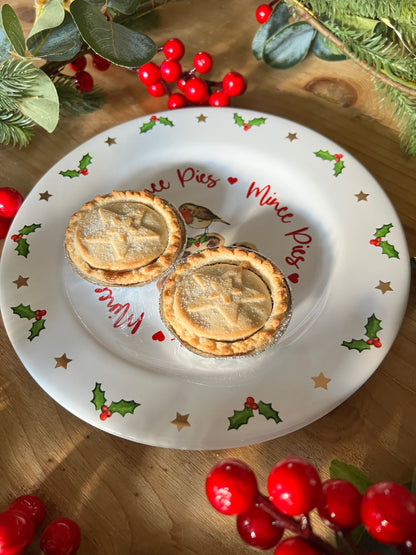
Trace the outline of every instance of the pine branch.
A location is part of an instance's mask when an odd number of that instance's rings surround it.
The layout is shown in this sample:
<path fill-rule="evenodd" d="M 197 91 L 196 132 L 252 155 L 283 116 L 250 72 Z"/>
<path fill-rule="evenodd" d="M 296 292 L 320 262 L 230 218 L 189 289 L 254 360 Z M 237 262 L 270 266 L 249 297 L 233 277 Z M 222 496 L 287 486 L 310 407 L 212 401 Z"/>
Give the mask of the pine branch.
<path fill-rule="evenodd" d="M 61 74 L 53 80 L 58 94 L 61 110 L 63 115 L 69 115 L 73 116 L 91 113 L 99 109 L 105 104 L 106 100 L 103 92 L 100 88 L 95 87 L 89 92 L 85 93 L 78 90 L 72 77 Z"/>
<path fill-rule="evenodd" d="M 8 145 L 23 147 L 28 145 L 33 134 L 33 130 L 34 124 L 31 119 L 18 112 L 12 112 L 14 113 L 0 111 L 0 143 Z"/>
<path fill-rule="evenodd" d="M 7 58 L 0 66 L 0 97 L 22 98 L 24 92 L 31 84 L 37 78 L 35 66 L 31 63 L 21 59 Z"/>

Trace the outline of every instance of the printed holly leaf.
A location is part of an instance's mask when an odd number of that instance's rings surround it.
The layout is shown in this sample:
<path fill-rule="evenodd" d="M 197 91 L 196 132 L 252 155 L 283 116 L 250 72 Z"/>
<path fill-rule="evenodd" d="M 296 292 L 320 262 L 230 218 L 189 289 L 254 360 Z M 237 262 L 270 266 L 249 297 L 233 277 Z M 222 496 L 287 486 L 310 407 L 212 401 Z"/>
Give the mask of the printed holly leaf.
<path fill-rule="evenodd" d="M 334 155 L 330 154 L 329 151 L 326 151 L 320 150 L 314 153 L 316 156 L 324 160 L 328 160 L 331 161 L 335 159 Z"/>
<path fill-rule="evenodd" d="M 58 173 L 65 177 L 73 178 L 75 177 L 79 177 L 80 175 L 77 170 L 68 170 L 64 171 L 61 171 Z"/>
<path fill-rule="evenodd" d="M 383 329 L 380 325 L 381 321 L 381 320 L 377 319 L 374 313 L 373 315 L 368 318 L 367 323 L 365 327 L 366 331 L 366 335 L 369 339 L 373 339 L 378 336 L 378 332 Z"/>
<path fill-rule="evenodd" d="M 352 341 L 346 342 L 348 341 L 343 341 L 342 346 L 344 346 L 351 350 L 355 349 L 359 351 L 360 352 L 364 350 L 367 350 L 371 348 L 369 344 L 363 339 L 358 340 L 354 339 L 350 340 Z"/>
<path fill-rule="evenodd" d="M 143 124 L 140 128 L 140 133 L 144 133 L 149 131 L 150 130 L 156 125 L 156 121 L 150 121 L 148 122 Z"/>
<path fill-rule="evenodd" d="M 13 250 L 17 251 L 18 255 L 23 255 L 21 256 L 27 257 L 30 251 L 28 242 L 25 238 L 21 238 L 17 240 L 16 248 Z"/>
<path fill-rule="evenodd" d="M 345 166 L 344 162 L 341 160 L 340 160 L 334 164 L 334 174 L 336 177 L 341 173 Z"/>
<path fill-rule="evenodd" d="M 265 117 L 257 117 L 259 118 L 254 118 L 248 121 L 248 125 L 253 126 L 253 125 L 258 126 L 259 126 L 265 123 L 266 119 Z"/>
<path fill-rule="evenodd" d="M 133 414 L 135 409 L 136 408 L 141 405 L 132 400 L 130 401 L 121 400 L 117 402 L 111 402 L 110 406 L 108 407 L 110 412 L 114 413 L 118 413 L 122 415 L 123 417 L 128 413 L 129 413 Z"/>
<path fill-rule="evenodd" d="M 265 403 L 259 400 L 258 405 L 258 410 L 259 414 L 263 415 L 266 419 L 273 419 L 277 424 L 283 420 L 279 417 L 279 416 L 278 412 L 274 410 L 271 403 Z"/>
<path fill-rule="evenodd" d="M 386 241 L 381 241 L 379 244 L 382 250 L 382 253 L 386 255 L 390 258 L 399 258 L 399 254 L 395 247 L 388 242 Z"/>
<path fill-rule="evenodd" d="M 167 118 L 162 116 L 163 117 L 159 117 L 159 122 L 164 125 L 173 127 L 174 125 L 172 121 Z"/>
<path fill-rule="evenodd" d="M 79 169 L 82 170 L 87 168 L 87 166 L 91 164 L 92 157 L 87 153 L 82 158 L 79 163 Z"/>
<path fill-rule="evenodd" d="M 19 233 L 23 235 L 28 235 L 28 234 L 33 232 L 37 229 L 41 227 L 41 224 L 33 224 L 29 226 L 24 226 L 23 228 L 19 230 Z"/>
<path fill-rule="evenodd" d="M 93 395 L 93 399 L 91 401 L 94 405 L 96 409 L 97 410 L 101 410 L 101 408 L 106 402 L 105 393 L 101 388 L 102 383 L 96 383 L 94 390 L 92 391 Z"/>
<path fill-rule="evenodd" d="M 245 123 L 243 118 L 239 115 L 236 113 L 234 113 L 234 120 L 237 125 L 241 127 L 243 127 Z"/>
<path fill-rule="evenodd" d="M 232 417 L 228 417 L 230 423 L 228 429 L 228 430 L 233 429 L 237 429 L 241 426 L 248 423 L 249 418 L 254 417 L 253 409 L 250 407 L 246 407 L 242 410 L 234 410 L 234 413 Z"/>
<path fill-rule="evenodd" d="M 393 224 L 389 223 L 391 224 L 386 224 L 381 227 L 376 229 L 376 231 L 374 235 L 375 238 L 379 237 L 381 238 L 386 236 L 390 231 L 390 230 L 393 226 Z"/>
<path fill-rule="evenodd" d="M 36 312 L 31 309 L 30 305 L 26 305 L 26 306 L 21 303 L 21 304 L 15 307 L 11 307 L 13 313 L 17 315 L 21 318 L 25 318 L 29 320 L 35 318 L 36 314 Z"/>
<path fill-rule="evenodd" d="M 35 321 L 29 331 L 30 331 L 30 336 L 29 334 L 28 338 L 31 342 L 35 337 L 39 336 L 40 331 L 41 331 L 46 328 L 45 327 L 45 321 L 44 319 L 40 319 Z"/>

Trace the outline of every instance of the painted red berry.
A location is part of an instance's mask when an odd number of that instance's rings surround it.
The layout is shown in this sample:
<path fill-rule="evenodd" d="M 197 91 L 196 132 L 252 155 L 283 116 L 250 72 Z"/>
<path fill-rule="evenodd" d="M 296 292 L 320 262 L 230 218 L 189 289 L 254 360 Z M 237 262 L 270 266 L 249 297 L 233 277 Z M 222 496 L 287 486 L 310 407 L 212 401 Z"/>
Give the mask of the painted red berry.
<path fill-rule="evenodd" d="M 192 102 L 198 103 L 204 100 L 208 94 L 208 88 L 206 82 L 202 79 L 198 77 L 192 77 L 186 82 L 184 93 L 187 99 Z"/>
<path fill-rule="evenodd" d="M 193 61 L 193 66 L 195 70 L 199 73 L 203 74 L 207 73 L 211 70 L 213 63 L 212 57 L 209 53 L 205 52 L 199 52 L 194 56 Z"/>
<path fill-rule="evenodd" d="M 27 494 L 18 497 L 10 504 L 7 510 L 18 510 L 23 512 L 31 518 L 36 529 L 40 528 L 46 516 L 46 512 L 45 505 L 39 497 L 34 495 Z"/>
<path fill-rule="evenodd" d="M 40 547 L 44 554 L 45 555 L 74 555 L 77 551 L 80 545 L 81 539 L 81 534 L 79 526 L 75 522 L 68 518 L 58 518 L 48 523 L 41 535 L 40 540 Z"/>
<path fill-rule="evenodd" d="M 185 47 L 181 40 L 176 38 L 173 38 L 166 41 L 163 47 L 163 52 L 166 58 L 167 59 L 180 60 L 183 56 L 185 52 Z"/>
<path fill-rule="evenodd" d="M 278 544 L 283 534 L 283 529 L 278 527 L 274 523 L 274 518 L 262 508 L 254 505 L 243 513 L 238 515 L 236 521 L 238 532 L 243 541 L 249 545 L 258 549 L 265 550 L 270 549 Z"/>
<path fill-rule="evenodd" d="M 316 549 L 300 537 L 296 536 L 285 539 L 281 542 L 274 551 L 274 555 L 321 555 L 321 552 Z"/>
<path fill-rule="evenodd" d="M 368 345 L 373 345 L 374 343 L 374 339 L 368 339 L 367 342 Z"/>
<path fill-rule="evenodd" d="M 99 416 L 99 417 L 101 421 L 105 421 L 106 420 L 108 416 L 107 412 L 101 412 Z"/>
<path fill-rule="evenodd" d="M 224 107 L 229 105 L 230 103 L 230 98 L 224 91 L 220 90 L 219 90 L 212 93 L 209 98 L 209 104 L 210 106 L 219 107 Z"/>
<path fill-rule="evenodd" d="M 248 398 L 247 396 L 246 402 L 247 404 L 252 405 L 255 401 L 254 397 L 250 396 Z"/>
<path fill-rule="evenodd" d="M 147 90 L 150 95 L 154 97 L 160 97 L 166 94 L 167 90 L 166 91 L 166 86 L 160 81 L 152 85 L 147 86 Z"/>
<path fill-rule="evenodd" d="M 111 62 L 103 58 L 97 54 L 92 55 L 92 63 L 93 67 L 99 71 L 105 71 L 110 67 L 111 63 Z"/>
<path fill-rule="evenodd" d="M 251 129 L 251 125 L 250 125 L 246 123 L 245 122 L 243 127 L 244 131 L 249 131 L 247 130 Z"/>
<path fill-rule="evenodd" d="M 228 72 L 224 77 L 222 83 L 222 87 L 225 93 L 231 96 L 237 96 L 242 94 L 246 89 L 247 84 L 245 79 L 240 73 L 236 72 Z"/>
<path fill-rule="evenodd" d="M 7 218 L 13 218 L 16 214 L 20 207 L 23 202 L 23 197 L 20 192 L 15 189 L 11 187 L 0 187 L 0 216 Z"/>
<path fill-rule="evenodd" d="M 160 69 L 158 65 L 153 62 L 147 62 L 140 67 L 137 71 L 140 81 L 146 86 L 150 86 L 155 84 L 159 82 L 161 78 Z"/>
<path fill-rule="evenodd" d="M 255 14 L 256 18 L 256 19 L 258 23 L 263 24 L 268 20 L 272 12 L 272 7 L 268 4 L 262 4 L 257 7 Z"/>
<path fill-rule="evenodd" d="M 246 463 L 237 459 L 227 458 L 217 463 L 210 471 L 206 479 L 206 494 L 209 501 L 216 510 L 223 514 L 229 515 L 240 514 L 248 510 L 253 503 L 254 498 L 257 491 L 257 481 L 254 473 Z"/>
<path fill-rule="evenodd" d="M 174 93 L 169 96 L 168 103 L 168 108 L 171 109 L 175 109 L 182 108 L 188 106 L 188 101 L 185 96 L 181 93 Z"/>
<path fill-rule="evenodd" d="M 31 517 L 25 512 L 15 509 L 0 513 L 0 553 L 6 555 L 20 555 L 30 544 L 34 536 L 35 527 Z"/>
<path fill-rule="evenodd" d="M 293 516 L 307 514 L 317 505 L 321 492 L 321 481 L 318 473 L 314 466 L 307 461 L 292 455 L 289 455 L 277 463 L 268 475 L 267 486 L 270 499 L 276 507 L 284 513 Z"/>
<path fill-rule="evenodd" d="M 402 544 L 412 538 L 416 537 L 416 498 L 403 486 L 397 483 L 391 482 L 379 482 L 369 487 L 364 494 L 361 505 L 361 518 L 364 525 L 369 534 L 382 543 L 389 544 Z"/>
<path fill-rule="evenodd" d="M 377 246 L 377 241 L 374 239 L 372 239 L 368 242 L 372 245 Z"/>
<path fill-rule="evenodd" d="M 163 80 L 169 83 L 173 83 L 178 80 L 182 73 L 182 67 L 180 63 L 176 60 L 172 59 L 173 60 L 166 60 L 162 62 L 160 66 L 160 70 L 161 76 Z"/>
<path fill-rule="evenodd" d="M 377 338 L 375 338 L 373 344 L 375 348 L 381 348 L 382 346 L 381 341 Z"/>
<path fill-rule="evenodd" d="M 76 72 L 84 70 L 87 64 L 87 60 L 86 60 L 85 56 L 81 56 L 69 63 L 68 64 L 69 68 Z"/>
<path fill-rule="evenodd" d="M 83 71 L 79 71 L 74 75 L 74 79 L 76 87 L 76 88 L 82 92 L 87 92 L 91 91 L 94 85 L 93 77 L 92 77 L 90 73 L 87 72 L 82 70 Z"/>
<path fill-rule="evenodd" d="M 321 496 L 317 505 L 317 510 L 323 521 L 331 527 L 337 529 L 355 529 L 361 522 L 360 507 L 362 496 L 356 487 L 348 481 L 343 479 L 329 479 L 322 484 L 322 489 Z"/>

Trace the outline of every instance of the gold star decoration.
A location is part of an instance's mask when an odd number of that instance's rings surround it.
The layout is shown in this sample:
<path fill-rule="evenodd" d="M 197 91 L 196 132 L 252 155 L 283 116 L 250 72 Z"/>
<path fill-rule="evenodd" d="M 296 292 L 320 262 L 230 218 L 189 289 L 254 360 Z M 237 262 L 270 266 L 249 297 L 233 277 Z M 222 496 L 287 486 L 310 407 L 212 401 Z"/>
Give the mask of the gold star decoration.
<path fill-rule="evenodd" d="M 198 117 L 197 115 L 197 121 L 200 122 L 205 122 L 207 118 L 208 117 L 202 114 L 201 113 Z"/>
<path fill-rule="evenodd" d="M 314 388 L 318 388 L 321 387 L 326 390 L 328 389 L 327 386 L 331 379 L 326 377 L 325 376 L 322 372 L 317 376 L 316 377 L 312 377 L 312 379 L 315 383 Z"/>
<path fill-rule="evenodd" d="M 65 353 L 60 357 L 54 357 L 56 362 L 55 368 L 61 367 L 65 369 L 67 369 L 67 365 L 73 360 L 67 357 Z"/>
<path fill-rule="evenodd" d="M 354 195 L 357 197 L 357 202 L 362 201 L 367 201 L 367 196 L 368 198 L 369 194 L 365 193 L 362 191 L 361 191 L 357 194 Z"/>
<path fill-rule="evenodd" d="M 23 286 L 28 286 L 28 283 L 29 277 L 24 277 L 20 275 L 19 276 L 15 281 L 14 279 L 13 283 L 15 283 L 18 289 Z"/>
<path fill-rule="evenodd" d="M 383 294 L 383 295 L 388 291 L 393 291 L 392 287 L 391 286 L 391 281 L 385 282 L 379 280 L 379 285 L 375 287 L 375 288 L 380 290 Z"/>
<path fill-rule="evenodd" d="M 103 141 L 110 146 L 114 144 L 118 144 L 116 142 L 116 139 L 111 137 L 108 137 L 106 141 Z"/>
<path fill-rule="evenodd" d="M 285 137 L 290 140 L 291 143 L 294 140 L 298 139 L 297 134 L 298 133 L 287 133 L 289 134 Z"/>
<path fill-rule="evenodd" d="M 176 412 L 176 417 L 175 419 L 171 421 L 171 423 L 176 425 L 178 430 L 178 432 L 182 430 L 182 428 L 191 426 L 189 422 L 188 421 L 189 413 L 185 415 L 181 415 L 180 413 Z"/>
<path fill-rule="evenodd" d="M 52 195 L 47 191 L 46 191 L 42 193 L 39 193 L 39 200 L 45 200 L 47 202 Z"/>

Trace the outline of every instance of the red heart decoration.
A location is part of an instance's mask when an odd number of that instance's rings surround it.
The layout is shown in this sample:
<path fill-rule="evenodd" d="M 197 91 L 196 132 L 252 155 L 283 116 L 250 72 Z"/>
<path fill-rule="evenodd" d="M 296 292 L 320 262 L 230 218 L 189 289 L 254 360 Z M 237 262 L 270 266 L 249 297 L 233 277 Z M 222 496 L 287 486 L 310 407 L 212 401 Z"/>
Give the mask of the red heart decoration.
<path fill-rule="evenodd" d="M 162 331 L 158 331 L 152 335 L 152 339 L 155 341 L 163 342 L 165 339 L 165 337 Z"/>
<path fill-rule="evenodd" d="M 290 275 L 289 274 L 288 279 L 293 283 L 298 283 L 299 278 L 299 274 L 295 273 L 294 273 Z"/>
<path fill-rule="evenodd" d="M 231 185 L 235 184 L 238 180 L 237 178 L 233 177 L 229 177 L 228 180 L 229 184 Z"/>

